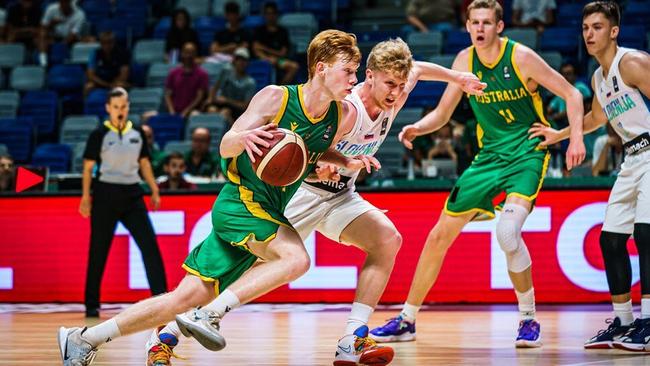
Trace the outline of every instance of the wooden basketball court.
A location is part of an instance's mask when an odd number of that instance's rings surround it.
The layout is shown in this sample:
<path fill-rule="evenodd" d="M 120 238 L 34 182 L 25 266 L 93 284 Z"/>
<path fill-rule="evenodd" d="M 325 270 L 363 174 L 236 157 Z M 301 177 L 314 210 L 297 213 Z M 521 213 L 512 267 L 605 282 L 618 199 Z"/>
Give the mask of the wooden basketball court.
<path fill-rule="evenodd" d="M 538 318 L 542 325 L 543 348 L 518 350 L 513 347 L 518 315 L 513 306 L 438 306 L 430 310 L 420 312 L 417 325 L 418 341 L 392 344 L 397 355 L 391 365 L 500 365 L 650 365 L 650 355 L 639 354 L 616 350 L 583 350 L 582 343 L 604 325 L 604 319 L 610 316 L 607 306 L 584 306 L 540 307 Z M 215 353 L 204 349 L 192 339 L 183 338 L 175 351 L 186 360 L 174 359 L 172 364 L 180 366 L 211 365 L 332 365 L 337 340 L 344 327 L 348 312 L 345 308 L 290 305 L 249 305 L 241 308 L 229 314 L 222 323 L 222 331 L 228 342 L 225 350 Z M 4 334 L 0 347 L 0 359 L 2 365 L 61 365 L 55 334 L 59 326 L 92 325 L 98 320 L 85 322 L 82 312 L 22 313 L 5 309 L 0 309 L 0 327 Z M 144 348 L 149 332 L 143 332 L 112 341 L 101 348 L 93 365 L 144 365 L 145 358 Z M 371 326 L 378 325 L 397 313 L 394 309 L 375 312 L 371 320 Z M 102 317 L 111 317 L 114 312 L 102 311 Z"/>

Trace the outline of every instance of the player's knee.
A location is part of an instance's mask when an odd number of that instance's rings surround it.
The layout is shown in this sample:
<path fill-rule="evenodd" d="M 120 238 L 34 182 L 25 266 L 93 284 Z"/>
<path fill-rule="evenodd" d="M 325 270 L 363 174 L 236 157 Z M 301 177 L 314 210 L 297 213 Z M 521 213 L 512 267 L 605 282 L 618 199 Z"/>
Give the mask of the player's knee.
<path fill-rule="evenodd" d="M 301 252 L 297 251 L 286 256 L 282 259 L 284 267 L 286 271 L 286 282 L 290 282 L 300 277 L 307 272 L 310 266 L 310 259 L 307 253 L 303 251 Z"/>
<path fill-rule="evenodd" d="M 427 238 L 426 246 L 432 250 L 436 252 L 446 252 L 449 247 L 453 241 L 446 229 L 438 225 L 436 225 L 430 232 Z"/>
<path fill-rule="evenodd" d="M 519 248 L 521 241 L 521 230 L 515 222 L 511 220 L 505 220 L 501 219 L 497 224 L 496 231 L 497 239 L 502 250 L 506 253 L 512 253 L 516 252 Z"/>

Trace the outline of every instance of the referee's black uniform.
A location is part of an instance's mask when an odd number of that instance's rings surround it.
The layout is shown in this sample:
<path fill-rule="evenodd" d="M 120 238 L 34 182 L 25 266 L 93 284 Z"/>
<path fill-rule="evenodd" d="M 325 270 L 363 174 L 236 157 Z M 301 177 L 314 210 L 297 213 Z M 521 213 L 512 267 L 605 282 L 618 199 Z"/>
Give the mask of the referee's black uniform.
<path fill-rule="evenodd" d="M 98 168 L 92 185 L 91 230 L 90 246 L 85 293 L 86 316 L 97 316 L 99 305 L 99 290 L 110 247 L 118 221 L 122 223 L 132 235 L 141 251 L 148 280 L 152 293 L 156 295 L 167 291 L 164 267 L 156 239 L 143 198 L 144 192 L 140 186 L 139 160 L 144 157 L 149 158 L 149 153 L 142 130 L 128 121 L 121 131 L 107 121 L 92 132 L 87 142 L 83 158 L 96 162 Z"/>

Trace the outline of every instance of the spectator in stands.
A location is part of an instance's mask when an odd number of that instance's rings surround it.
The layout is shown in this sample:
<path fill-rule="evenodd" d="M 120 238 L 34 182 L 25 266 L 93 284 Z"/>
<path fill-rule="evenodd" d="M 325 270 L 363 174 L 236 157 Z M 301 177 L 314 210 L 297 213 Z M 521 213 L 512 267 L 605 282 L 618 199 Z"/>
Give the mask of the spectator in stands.
<path fill-rule="evenodd" d="M 453 138 L 453 127 L 450 122 L 445 125 L 440 129 L 433 133 L 433 145 L 427 153 L 427 159 L 450 159 L 457 162 L 458 158 L 457 154 L 455 150 L 452 138 Z"/>
<path fill-rule="evenodd" d="M 70 0 L 59 0 L 58 2 L 50 4 L 46 9 L 41 22 L 39 63 L 43 66 L 47 66 L 47 51 L 51 43 L 64 41 L 68 46 L 79 40 L 81 36 L 82 28 L 85 22 L 85 13 Z"/>
<path fill-rule="evenodd" d="M 455 28 L 457 22 L 456 11 L 460 4 L 458 0 L 410 0 L 406 8 L 406 16 L 408 23 L 415 27 L 417 31 L 426 33 L 432 30 L 445 31 Z"/>
<path fill-rule="evenodd" d="M 177 114 L 186 118 L 195 110 L 201 106 L 207 94 L 209 86 L 209 80 L 207 72 L 197 65 L 195 60 L 197 53 L 197 48 L 194 43 L 188 42 L 183 45 L 181 53 L 181 65 L 171 70 L 166 79 L 165 84 L 165 100 L 168 112 L 171 114 Z"/>
<path fill-rule="evenodd" d="M 178 61 L 178 56 L 183 45 L 189 42 L 198 45 L 200 44 L 198 35 L 195 29 L 192 28 L 191 18 L 187 10 L 183 9 L 176 9 L 173 14 L 172 19 L 172 23 L 169 31 L 166 36 L 165 48 L 166 54 L 165 56 L 167 61 L 174 64 Z"/>
<path fill-rule="evenodd" d="M 89 59 L 87 69 L 87 81 L 84 90 L 86 96 L 92 89 L 101 88 L 112 88 L 121 87 L 128 88 L 129 68 L 130 61 L 128 53 L 116 45 L 115 39 L 112 32 L 109 31 L 101 33 L 99 37 L 100 47 L 91 53 Z"/>
<path fill-rule="evenodd" d="M 40 4 L 34 0 L 21 0 L 8 8 L 8 12 L 6 24 L 7 32 L 7 41 L 10 43 L 24 43 L 30 51 L 35 47 L 34 41 L 38 39 L 40 30 L 40 26 L 42 14 Z"/>
<path fill-rule="evenodd" d="M 172 190 L 193 190 L 197 188 L 196 185 L 185 180 L 183 176 L 186 171 L 186 166 L 183 154 L 179 152 L 172 152 L 165 158 L 164 169 L 165 174 L 158 179 L 158 186 L 161 191 Z"/>
<path fill-rule="evenodd" d="M 224 13 L 227 23 L 226 28 L 215 33 L 214 39 L 210 50 L 212 55 L 208 61 L 221 62 L 231 62 L 233 58 L 235 50 L 239 48 L 249 48 L 250 36 L 247 31 L 241 27 L 240 5 L 234 2 L 227 2 L 224 7 Z"/>
<path fill-rule="evenodd" d="M 145 124 L 141 126 L 145 139 L 145 141 L 149 149 L 151 163 L 155 176 L 160 176 L 163 172 L 163 165 L 166 155 L 164 151 L 160 150 L 154 138 L 154 132 L 151 126 Z"/>
<path fill-rule="evenodd" d="M 0 192 L 9 192 L 15 190 L 15 170 L 14 161 L 12 157 L 7 154 L 2 154 L 0 157 Z"/>
<path fill-rule="evenodd" d="M 278 24 L 278 6 L 273 2 L 265 3 L 263 12 L 266 23 L 255 30 L 253 37 L 253 51 L 255 56 L 260 59 L 270 62 L 275 68 L 283 73 L 283 77 L 279 84 L 289 84 L 293 81 L 296 74 L 299 69 L 299 64 L 287 57 L 290 49 L 290 41 L 287 29 Z"/>
<path fill-rule="evenodd" d="M 211 113 L 220 113 L 232 124 L 234 120 L 240 116 L 247 107 L 249 103 L 256 91 L 256 85 L 255 81 L 246 71 L 249 62 L 250 54 L 247 48 L 238 48 L 234 53 L 233 65 L 232 69 L 225 69 L 222 76 L 210 90 L 210 94 L 207 100 L 205 111 Z"/>
<path fill-rule="evenodd" d="M 209 130 L 205 128 L 199 127 L 192 132 L 191 139 L 191 150 L 185 154 L 185 160 L 187 167 L 187 173 L 193 176 L 208 177 L 212 177 L 218 173 L 219 161 L 217 155 L 209 151 L 211 140 L 211 136 Z"/>
<path fill-rule="evenodd" d="M 555 0 L 514 0 L 512 6 L 513 11 L 512 20 L 513 25 L 517 27 L 531 27 L 536 28 L 538 32 L 543 32 L 544 28 L 554 23 L 554 11 L 556 8 L 556 4 Z"/>
<path fill-rule="evenodd" d="M 624 159 L 623 143 L 620 137 L 614 130 L 608 122 L 607 125 L 607 134 L 602 135 L 597 138 L 594 144 L 592 163 L 592 176 L 603 176 L 616 175 L 620 169 L 622 163 Z"/>

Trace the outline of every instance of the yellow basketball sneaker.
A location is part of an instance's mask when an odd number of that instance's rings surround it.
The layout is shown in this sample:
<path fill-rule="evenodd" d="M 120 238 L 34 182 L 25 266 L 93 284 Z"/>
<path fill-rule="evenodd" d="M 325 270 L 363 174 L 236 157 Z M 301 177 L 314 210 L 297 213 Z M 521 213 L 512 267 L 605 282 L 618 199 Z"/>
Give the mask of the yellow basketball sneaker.
<path fill-rule="evenodd" d="M 368 336 L 369 328 L 365 325 L 358 328 L 353 334 L 347 335 L 340 339 L 338 344 L 333 366 L 347 366 L 366 365 L 381 366 L 388 365 L 392 360 L 394 356 L 394 351 L 391 347 L 383 346 L 378 346 L 375 341 Z"/>

